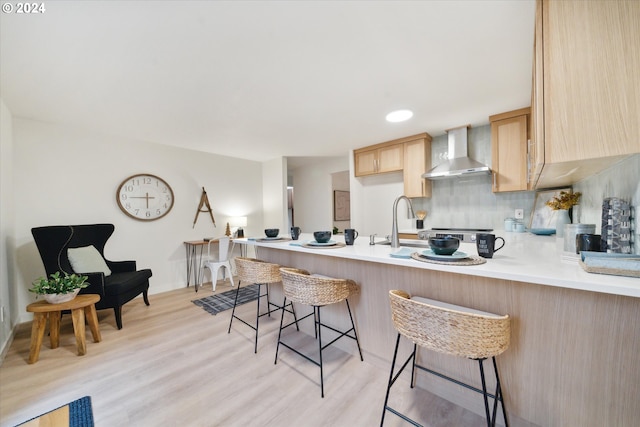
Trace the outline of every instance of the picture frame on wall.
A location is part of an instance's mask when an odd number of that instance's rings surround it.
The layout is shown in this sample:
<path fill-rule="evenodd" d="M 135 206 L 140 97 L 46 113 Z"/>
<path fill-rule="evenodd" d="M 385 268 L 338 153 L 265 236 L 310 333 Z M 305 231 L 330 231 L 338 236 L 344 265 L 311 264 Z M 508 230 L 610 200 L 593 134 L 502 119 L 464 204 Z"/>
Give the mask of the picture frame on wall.
<path fill-rule="evenodd" d="M 348 191 L 334 190 L 334 221 L 350 221 L 350 192 Z"/>

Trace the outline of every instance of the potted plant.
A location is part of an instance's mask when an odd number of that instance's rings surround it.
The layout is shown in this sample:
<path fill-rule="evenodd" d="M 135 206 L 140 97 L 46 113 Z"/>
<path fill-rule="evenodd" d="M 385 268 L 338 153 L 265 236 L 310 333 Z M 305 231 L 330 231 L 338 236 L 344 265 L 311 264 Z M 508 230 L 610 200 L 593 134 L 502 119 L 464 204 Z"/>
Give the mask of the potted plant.
<path fill-rule="evenodd" d="M 581 196 L 581 192 L 572 193 L 564 191 L 560 191 L 559 195 L 555 196 L 546 203 L 551 209 L 556 210 L 567 210 L 578 204 Z"/>
<path fill-rule="evenodd" d="M 581 192 L 572 193 L 564 191 L 561 191 L 558 196 L 554 196 L 553 198 L 546 202 L 546 205 L 555 211 L 559 211 L 556 224 L 556 237 L 564 237 L 564 224 L 571 224 L 571 218 L 568 211 L 574 206 L 578 204 L 581 196 Z"/>
<path fill-rule="evenodd" d="M 80 290 L 89 286 L 86 281 L 89 277 L 80 275 L 64 273 L 62 277 L 59 271 L 49 275 L 49 278 L 41 277 L 34 281 L 29 291 L 43 296 L 46 301 L 52 304 L 66 302 L 75 298 Z"/>

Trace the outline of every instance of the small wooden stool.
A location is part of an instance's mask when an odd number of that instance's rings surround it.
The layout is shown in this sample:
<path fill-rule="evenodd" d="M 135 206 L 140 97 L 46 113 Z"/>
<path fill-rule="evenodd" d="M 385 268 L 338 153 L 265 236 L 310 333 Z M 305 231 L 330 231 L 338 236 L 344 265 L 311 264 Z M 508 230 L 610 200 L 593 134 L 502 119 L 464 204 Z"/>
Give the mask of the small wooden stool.
<path fill-rule="evenodd" d="M 49 318 L 50 328 L 50 340 L 52 349 L 58 348 L 59 343 L 59 337 L 61 314 L 62 310 L 71 310 L 73 326 L 77 344 L 78 355 L 86 355 L 85 327 L 85 315 L 95 342 L 101 342 L 101 335 L 99 329 L 96 310 L 94 304 L 100 300 L 100 296 L 96 294 L 81 294 L 72 300 L 67 302 L 56 304 L 52 304 L 45 301 L 40 301 L 32 303 L 27 306 L 26 311 L 34 313 L 31 336 L 30 351 L 28 363 L 32 364 L 38 361 L 41 346 L 45 330 L 47 318 Z"/>

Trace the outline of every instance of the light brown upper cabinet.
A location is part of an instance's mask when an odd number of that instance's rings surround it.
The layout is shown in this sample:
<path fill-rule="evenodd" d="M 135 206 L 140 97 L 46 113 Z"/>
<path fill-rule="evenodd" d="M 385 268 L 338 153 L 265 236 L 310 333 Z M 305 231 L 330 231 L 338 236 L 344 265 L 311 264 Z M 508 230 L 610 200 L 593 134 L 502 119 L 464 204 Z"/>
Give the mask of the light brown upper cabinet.
<path fill-rule="evenodd" d="M 538 0 L 536 14 L 532 100 L 533 140 L 533 180 L 537 188 L 571 184 L 605 169 L 626 156 L 640 152 L 640 57 L 637 53 L 640 36 L 640 1 L 584 1 L 576 0 L 558 1 Z"/>
<path fill-rule="evenodd" d="M 415 135 L 378 144 L 354 150 L 355 177 L 359 177 L 383 173 L 401 171 L 403 172 L 404 194 L 408 197 L 431 197 L 431 182 L 420 176 L 431 168 L 431 135 L 424 133 Z"/>
<path fill-rule="evenodd" d="M 528 189 L 528 149 L 530 113 L 530 107 L 488 117 L 491 127 L 492 154 L 493 192 L 523 191 Z"/>
<path fill-rule="evenodd" d="M 431 197 L 432 193 L 432 184 L 430 180 L 424 179 L 421 175 L 431 168 L 431 143 L 432 139 L 429 134 L 424 133 L 416 136 L 419 138 L 404 142 L 404 169 L 403 173 L 404 189 L 404 195 L 410 198 L 421 197 Z"/>
<path fill-rule="evenodd" d="M 384 143 L 356 150 L 354 151 L 355 163 L 355 176 L 363 176 L 398 171 L 403 170 L 403 145 L 400 143 L 390 144 Z"/>

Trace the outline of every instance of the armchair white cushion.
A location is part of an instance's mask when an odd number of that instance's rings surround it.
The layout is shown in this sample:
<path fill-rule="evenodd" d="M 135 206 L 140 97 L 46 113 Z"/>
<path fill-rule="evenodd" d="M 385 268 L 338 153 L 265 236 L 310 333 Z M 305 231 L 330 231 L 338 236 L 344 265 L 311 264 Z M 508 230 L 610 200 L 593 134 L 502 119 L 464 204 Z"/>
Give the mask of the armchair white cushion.
<path fill-rule="evenodd" d="M 69 248 L 67 251 L 67 255 L 74 272 L 80 274 L 102 272 L 106 277 L 112 274 L 104 259 L 97 249 L 92 245 L 89 246 L 76 248 Z"/>

